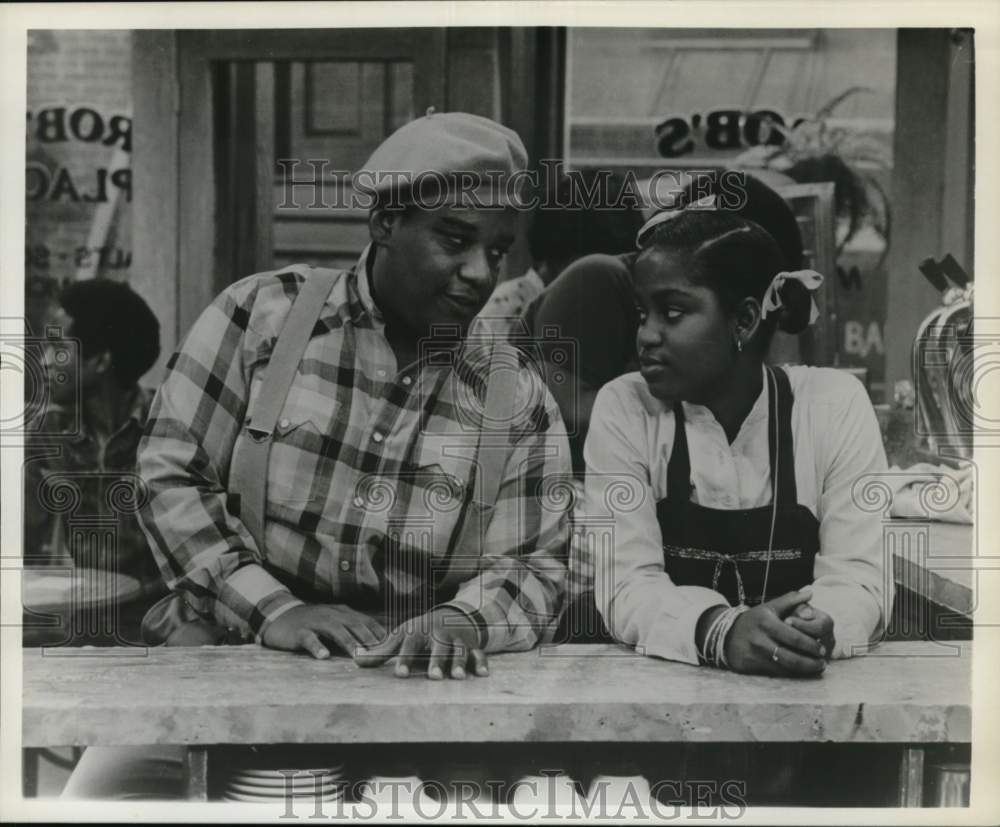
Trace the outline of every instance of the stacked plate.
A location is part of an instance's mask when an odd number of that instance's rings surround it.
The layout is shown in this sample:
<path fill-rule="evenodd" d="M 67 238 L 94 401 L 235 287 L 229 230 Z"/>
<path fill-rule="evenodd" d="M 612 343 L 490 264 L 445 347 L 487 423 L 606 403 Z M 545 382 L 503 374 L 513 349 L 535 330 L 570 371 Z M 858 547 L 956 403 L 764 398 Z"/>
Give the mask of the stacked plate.
<path fill-rule="evenodd" d="M 535 774 L 523 776 L 513 786 L 512 805 L 520 812 L 527 811 L 538 817 L 553 816 L 560 814 L 567 816 L 583 816 L 586 812 L 573 780 L 566 772 L 556 774 Z"/>
<path fill-rule="evenodd" d="M 597 818 L 607 818 L 606 813 L 621 813 L 625 808 L 629 808 L 626 814 L 636 817 L 645 817 L 650 806 L 651 796 L 651 787 L 649 781 L 642 775 L 621 775 L 601 774 L 594 777 L 591 783 L 587 798 L 590 813 L 597 813 Z"/>
<path fill-rule="evenodd" d="M 343 797 L 348 783 L 343 764 L 318 768 L 275 769 L 259 768 L 238 768 L 231 771 L 222 792 L 222 800 L 245 802 L 266 802 L 285 801 L 290 798 L 304 803 L 317 800 L 335 801 Z"/>

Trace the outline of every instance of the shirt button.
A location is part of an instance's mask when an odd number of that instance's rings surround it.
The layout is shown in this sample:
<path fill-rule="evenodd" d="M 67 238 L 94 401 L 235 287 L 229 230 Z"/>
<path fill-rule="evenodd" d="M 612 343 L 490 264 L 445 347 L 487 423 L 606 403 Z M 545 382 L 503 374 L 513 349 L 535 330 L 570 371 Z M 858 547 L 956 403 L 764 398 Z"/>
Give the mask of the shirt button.
<path fill-rule="evenodd" d="M 340 561 L 339 566 L 342 571 L 346 572 L 350 570 L 350 562 L 346 559 Z"/>
<path fill-rule="evenodd" d="M 378 443 L 379 443 L 383 440 L 383 436 L 380 432 L 375 432 L 373 435 L 373 440 Z"/>
<path fill-rule="evenodd" d="M 365 502 L 364 498 L 359 495 L 354 498 L 353 501 L 354 505 L 360 508 L 364 506 Z"/>
<path fill-rule="evenodd" d="M 383 378 L 386 376 L 386 371 L 381 369 L 380 368 L 377 372 L 378 377 Z"/>
<path fill-rule="evenodd" d="M 402 382 L 404 385 L 408 386 L 412 383 L 412 379 L 408 376 L 404 376 L 406 377 L 403 377 Z"/>
<path fill-rule="evenodd" d="M 287 428 L 289 426 L 290 422 L 288 418 L 282 418 L 279 422 L 279 426 L 283 428 Z"/>

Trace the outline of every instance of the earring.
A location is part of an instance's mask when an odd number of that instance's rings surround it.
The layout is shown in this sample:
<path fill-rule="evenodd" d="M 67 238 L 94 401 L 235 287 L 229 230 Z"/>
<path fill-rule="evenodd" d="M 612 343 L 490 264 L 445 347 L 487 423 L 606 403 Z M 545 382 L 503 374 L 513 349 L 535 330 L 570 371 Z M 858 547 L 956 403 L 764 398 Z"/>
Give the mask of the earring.
<path fill-rule="evenodd" d="M 736 339 L 737 350 L 742 353 L 743 347 L 743 342 L 742 338 L 738 337 Z"/>

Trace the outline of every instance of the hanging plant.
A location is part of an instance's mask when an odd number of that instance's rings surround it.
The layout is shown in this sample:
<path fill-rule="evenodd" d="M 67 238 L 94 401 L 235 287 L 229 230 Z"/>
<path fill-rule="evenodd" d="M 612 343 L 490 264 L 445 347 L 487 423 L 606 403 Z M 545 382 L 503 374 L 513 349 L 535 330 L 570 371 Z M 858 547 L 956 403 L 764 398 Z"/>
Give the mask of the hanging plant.
<path fill-rule="evenodd" d="M 779 171 L 800 183 L 832 182 L 834 186 L 835 213 L 843 229 L 839 236 L 837 248 L 838 254 L 864 227 L 869 226 L 883 238 L 885 245 L 878 263 L 882 264 L 888 252 L 891 232 L 891 210 L 889 196 L 871 169 L 890 170 L 888 151 L 875 133 L 844 128 L 830 124 L 833 114 L 842 103 L 855 95 L 875 91 L 866 87 L 854 86 L 837 95 L 825 104 L 814 114 L 789 127 L 768 119 L 768 125 L 784 137 L 783 145 L 757 147 L 755 162 L 761 166 Z"/>

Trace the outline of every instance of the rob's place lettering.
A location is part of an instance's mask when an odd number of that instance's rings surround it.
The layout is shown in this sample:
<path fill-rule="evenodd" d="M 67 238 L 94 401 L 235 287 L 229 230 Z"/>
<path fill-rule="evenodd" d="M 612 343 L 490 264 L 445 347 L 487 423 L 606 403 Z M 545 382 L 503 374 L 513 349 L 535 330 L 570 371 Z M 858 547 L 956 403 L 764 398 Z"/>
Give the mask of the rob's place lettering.
<path fill-rule="evenodd" d="M 786 118 L 774 110 L 764 109 L 748 112 L 738 109 L 717 109 L 704 114 L 696 113 L 686 117 L 678 115 L 668 117 L 655 127 L 655 137 L 657 152 L 664 158 L 677 158 L 692 154 L 697 149 L 716 151 L 737 151 L 761 145 L 781 146 L 785 141 L 784 134 L 774 126 L 786 126 Z M 804 121 L 803 116 L 793 120 L 792 127 Z"/>
<path fill-rule="evenodd" d="M 27 112 L 27 137 L 29 145 L 44 146 L 74 143 L 115 148 L 126 155 L 131 153 L 132 118 L 120 113 L 103 114 L 91 106 L 54 106 Z M 30 160 L 26 165 L 26 199 L 30 202 L 43 201 L 101 203 L 121 195 L 130 203 L 132 195 L 132 173 L 130 168 L 119 163 L 115 167 L 99 166 L 84 173 L 77 170 L 72 172 L 66 166 L 47 164 L 38 160 Z"/>

